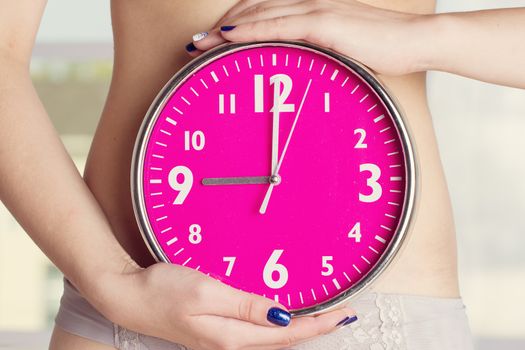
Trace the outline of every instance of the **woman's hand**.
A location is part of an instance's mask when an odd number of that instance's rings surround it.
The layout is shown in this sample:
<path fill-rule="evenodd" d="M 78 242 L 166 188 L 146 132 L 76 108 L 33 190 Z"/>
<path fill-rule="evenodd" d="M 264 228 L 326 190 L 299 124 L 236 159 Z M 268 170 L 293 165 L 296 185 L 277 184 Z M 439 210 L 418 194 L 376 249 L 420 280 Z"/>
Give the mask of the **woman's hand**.
<path fill-rule="evenodd" d="M 177 265 L 159 263 L 144 269 L 133 267 L 131 272 L 116 276 L 103 277 L 104 281 L 99 281 L 102 288 L 96 307 L 111 321 L 138 332 L 185 345 L 195 350 L 250 349 L 278 349 L 296 344 L 337 329 L 339 322 L 355 314 L 353 310 L 345 308 L 336 310 L 314 317 L 305 317 L 295 318 L 286 326 L 289 317 L 284 306 L 267 298 L 235 289 L 198 271 Z M 269 321 L 268 313 L 270 309 L 275 307 L 281 309 L 280 326 Z"/>
<path fill-rule="evenodd" d="M 362 62 L 377 72 L 390 75 L 398 75 L 410 73 L 418 70 L 421 46 L 429 45 L 427 40 L 424 45 L 416 38 L 425 35 L 420 24 L 425 16 L 391 11 L 377 8 L 352 0 L 245 0 L 232 7 L 212 30 L 194 35 L 194 41 L 186 47 L 194 56 L 226 41 L 238 42 L 272 40 L 296 40 L 305 41 L 331 49 Z"/>

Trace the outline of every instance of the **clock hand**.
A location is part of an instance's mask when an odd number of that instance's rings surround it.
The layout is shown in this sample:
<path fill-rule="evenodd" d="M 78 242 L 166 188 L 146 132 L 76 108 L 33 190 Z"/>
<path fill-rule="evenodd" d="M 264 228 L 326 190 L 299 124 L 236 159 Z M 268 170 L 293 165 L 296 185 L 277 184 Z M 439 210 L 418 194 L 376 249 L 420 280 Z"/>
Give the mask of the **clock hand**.
<path fill-rule="evenodd" d="M 270 174 L 275 174 L 275 170 L 278 162 L 278 154 L 279 146 L 278 148 L 279 134 L 279 124 L 280 104 L 279 100 L 280 88 L 280 84 L 278 79 L 274 84 L 274 99 L 272 111 L 273 115 L 272 136 L 272 144 L 271 161 L 271 165 Z"/>
<path fill-rule="evenodd" d="M 272 183 L 272 176 L 248 176 L 246 177 L 229 177 L 207 178 L 202 178 L 202 185 L 227 185 L 250 184 L 268 184 Z"/>
<path fill-rule="evenodd" d="M 278 176 L 278 171 L 279 171 L 290 142 L 292 136 L 299 117 L 304 103 L 313 79 L 310 79 L 307 86 L 299 107 L 286 142 L 282 153 L 275 169 L 275 171 L 272 176 Z M 275 183 L 271 182 L 262 203 L 259 211 L 261 214 L 265 214 Z"/>

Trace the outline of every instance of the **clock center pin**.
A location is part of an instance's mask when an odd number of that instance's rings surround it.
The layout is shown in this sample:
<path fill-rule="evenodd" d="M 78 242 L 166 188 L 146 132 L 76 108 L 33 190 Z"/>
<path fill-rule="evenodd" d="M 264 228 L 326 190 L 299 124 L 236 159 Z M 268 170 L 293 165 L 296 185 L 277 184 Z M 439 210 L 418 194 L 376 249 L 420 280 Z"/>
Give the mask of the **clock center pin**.
<path fill-rule="evenodd" d="M 280 175 L 276 174 L 270 177 L 270 183 L 274 185 L 279 185 L 281 183 L 281 179 Z"/>

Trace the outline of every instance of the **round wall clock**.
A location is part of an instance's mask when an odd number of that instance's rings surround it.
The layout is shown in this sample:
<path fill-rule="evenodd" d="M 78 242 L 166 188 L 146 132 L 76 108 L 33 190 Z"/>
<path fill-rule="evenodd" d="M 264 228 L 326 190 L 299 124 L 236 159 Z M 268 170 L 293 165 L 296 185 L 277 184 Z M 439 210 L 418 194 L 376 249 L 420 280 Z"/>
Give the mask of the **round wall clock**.
<path fill-rule="evenodd" d="M 132 191 L 135 214 L 146 243 L 157 260 L 181 265 L 197 270 L 236 288 L 273 299 L 288 307 L 294 316 L 317 314 L 332 308 L 363 291 L 390 265 L 406 237 L 414 211 L 416 195 L 416 166 L 413 146 L 399 107 L 373 74 L 357 62 L 325 49 L 300 42 L 258 42 L 220 46 L 194 59 L 173 77 L 160 92 L 147 113 L 136 142 L 132 168 Z"/>

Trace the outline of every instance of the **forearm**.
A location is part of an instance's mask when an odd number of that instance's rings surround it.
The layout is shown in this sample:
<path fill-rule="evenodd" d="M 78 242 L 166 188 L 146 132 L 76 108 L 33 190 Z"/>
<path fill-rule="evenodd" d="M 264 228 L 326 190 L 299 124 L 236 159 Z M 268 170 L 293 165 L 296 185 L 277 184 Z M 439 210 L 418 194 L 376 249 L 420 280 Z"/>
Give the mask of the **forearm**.
<path fill-rule="evenodd" d="M 98 283 L 103 277 L 113 273 L 120 273 L 130 266 L 130 259 L 114 238 L 107 220 L 70 159 L 48 117 L 33 87 L 27 67 L 23 63 L 4 57 L 0 57 L 0 198 L 35 242 L 43 251 L 76 286 L 96 304 Z"/>
<path fill-rule="evenodd" d="M 448 13 L 426 16 L 424 20 L 423 29 L 418 34 L 419 47 L 422 53 L 419 59 L 418 70 L 438 70 L 492 83 L 521 88 L 525 88 L 525 71 L 523 67 L 525 60 L 525 7 L 514 9 L 501 9 L 470 12 Z"/>

